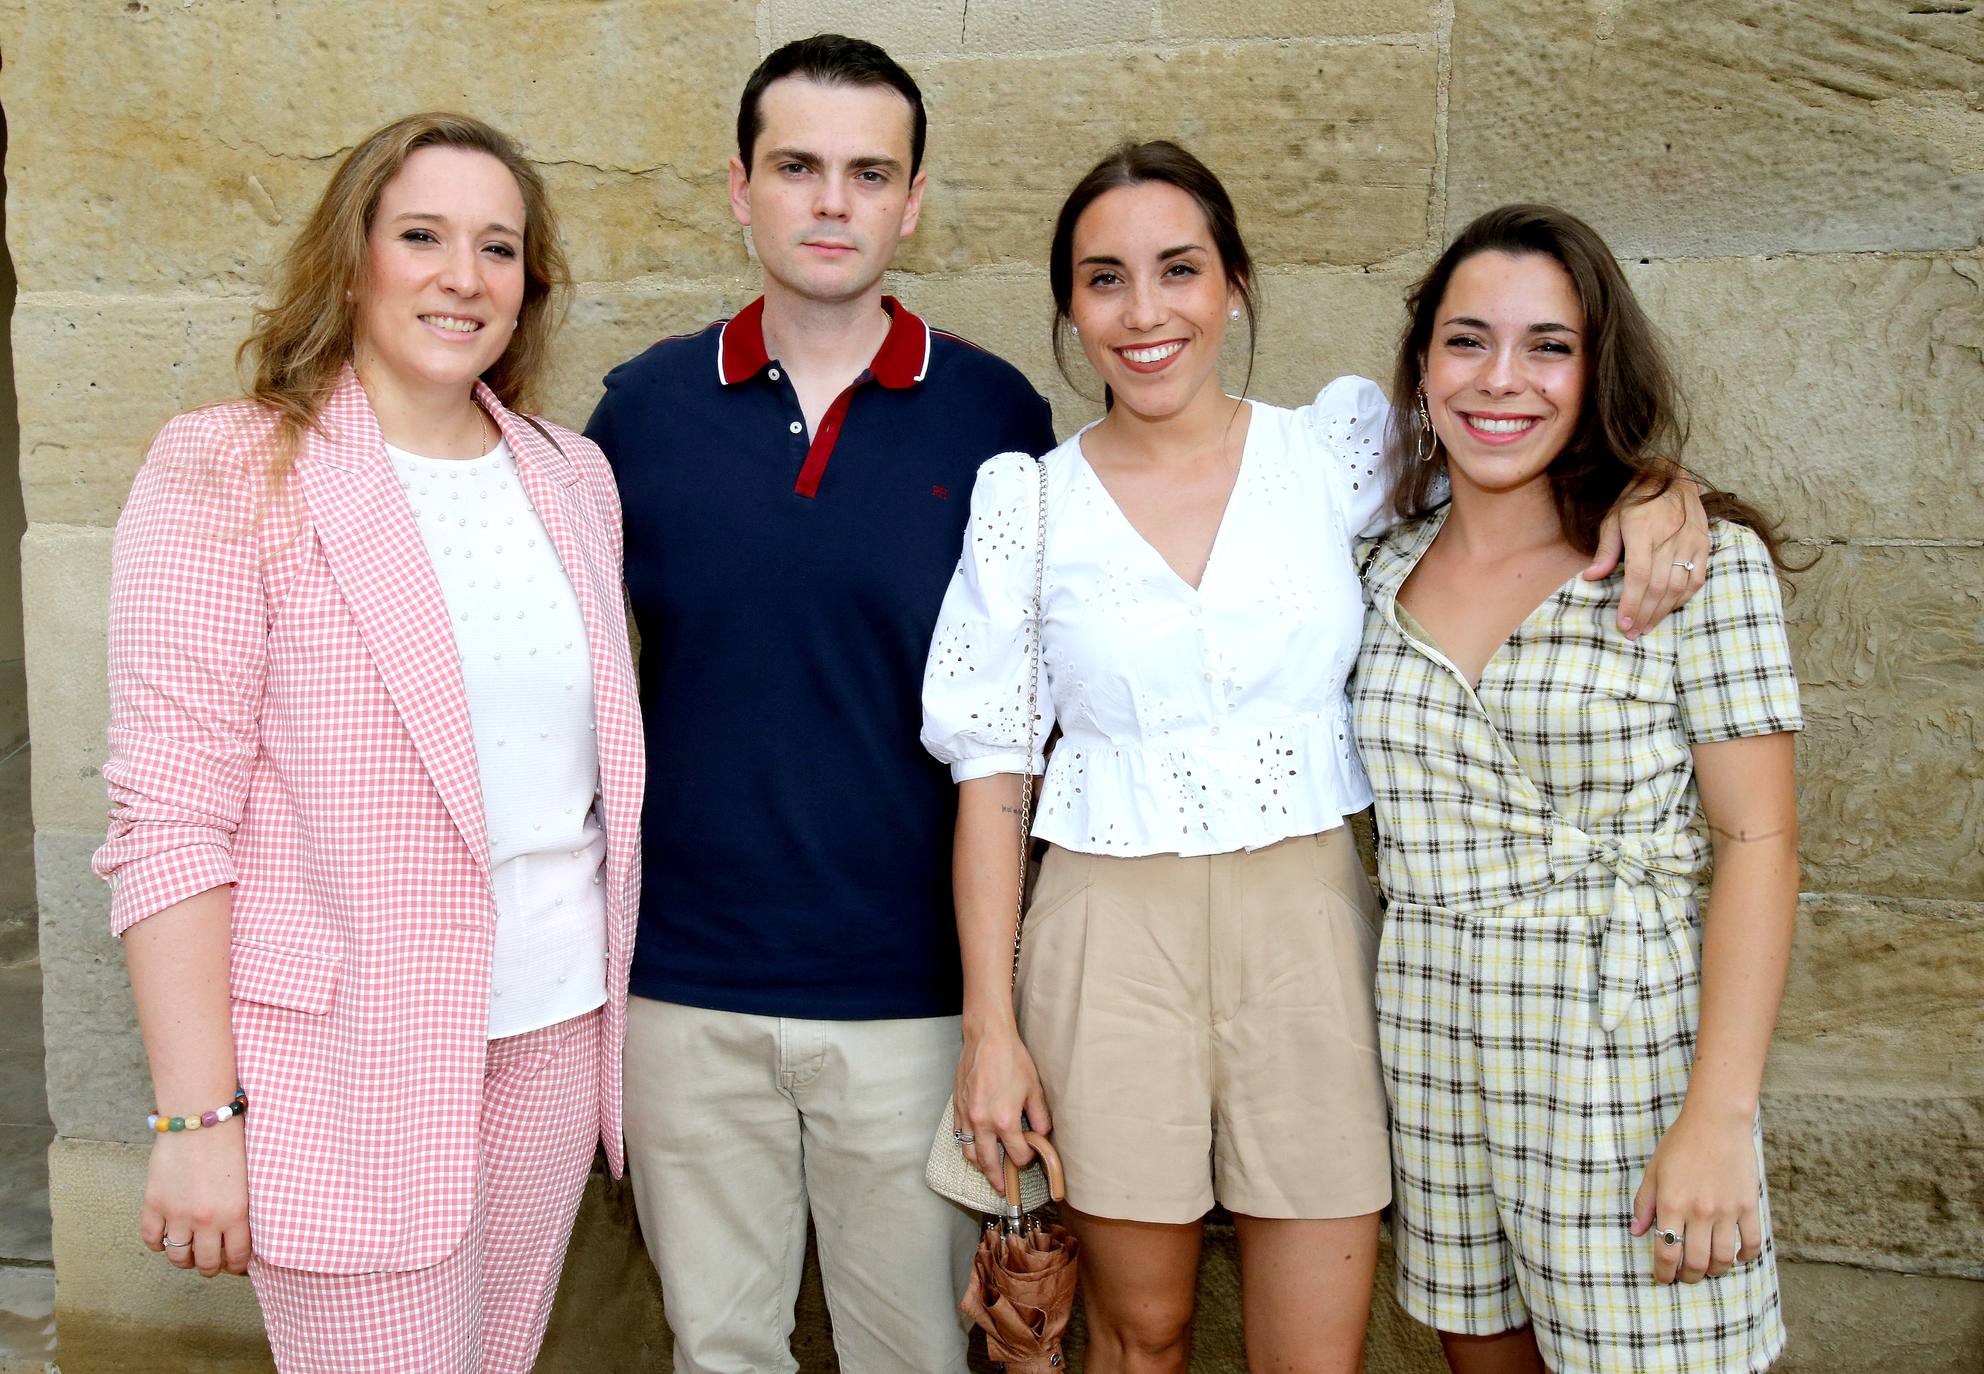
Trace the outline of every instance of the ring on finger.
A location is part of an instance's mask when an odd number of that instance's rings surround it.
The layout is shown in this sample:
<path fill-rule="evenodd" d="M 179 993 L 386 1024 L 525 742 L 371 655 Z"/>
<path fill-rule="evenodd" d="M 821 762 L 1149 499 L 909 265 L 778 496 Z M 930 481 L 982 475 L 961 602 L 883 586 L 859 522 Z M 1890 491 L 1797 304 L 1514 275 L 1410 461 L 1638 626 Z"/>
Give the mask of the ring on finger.
<path fill-rule="evenodd" d="M 167 1249 L 177 1249 L 190 1247 L 193 1243 L 193 1239 L 190 1235 L 183 1241 L 173 1241 L 161 1235 L 161 1245 Z"/>
<path fill-rule="evenodd" d="M 1694 572 L 1697 564 L 1691 560 L 1676 560 L 1672 562 L 1672 566 L 1681 568 L 1690 573 Z"/>
<path fill-rule="evenodd" d="M 1661 1242 L 1667 1245 L 1674 1246 L 1682 1244 L 1684 1237 L 1682 1231 L 1668 1227 L 1658 1227 L 1654 1233 Z"/>
<path fill-rule="evenodd" d="M 961 1145 L 968 1145 L 974 1143 L 975 1137 L 971 1134 L 955 1127 L 953 1131 L 954 1140 Z"/>

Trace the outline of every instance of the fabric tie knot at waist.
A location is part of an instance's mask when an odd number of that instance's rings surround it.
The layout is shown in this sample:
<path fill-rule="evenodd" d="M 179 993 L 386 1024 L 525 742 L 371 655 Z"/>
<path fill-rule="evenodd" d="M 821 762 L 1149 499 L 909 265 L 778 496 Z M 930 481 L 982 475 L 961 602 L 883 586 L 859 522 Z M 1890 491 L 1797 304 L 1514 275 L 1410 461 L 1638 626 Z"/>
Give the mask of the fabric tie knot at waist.
<path fill-rule="evenodd" d="M 1597 988 L 1600 1025 L 1608 1035 L 1617 1030 L 1644 982 L 1647 964 L 1659 942 L 1669 939 L 1662 908 L 1662 898 L 1685 900 L 1694 892 L 1695 874 L 1670 865 L 1684 854 L 1685 833 L 1660 833 L 1642 840 L 1605 841 L 1574 830 L 1569 833 L 1583 844 L 1583 866 L 1596 864 L 1610 872 L 1614 880 L 1611 900 L 1601 929 Z"/>

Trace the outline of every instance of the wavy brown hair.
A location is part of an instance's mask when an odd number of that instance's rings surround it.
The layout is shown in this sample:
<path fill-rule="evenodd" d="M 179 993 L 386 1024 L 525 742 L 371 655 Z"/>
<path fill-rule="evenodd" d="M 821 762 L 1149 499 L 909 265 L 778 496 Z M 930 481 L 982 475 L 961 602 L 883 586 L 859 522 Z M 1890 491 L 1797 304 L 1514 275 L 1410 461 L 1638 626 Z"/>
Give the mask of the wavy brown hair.
<path fill-rule="evenodd" d="M 483 121 L 457 113 L 429 112 L 404 117 L 370 134 L 341 162 L 309 217 L 281 259 L 270 301 L 256 308 L 252 329 L 236 355 L 248 397 L 269 409 L 275 416 L 273 470 L 277 476 L 287 469 L 305 432 L 314 426 L 354 349 L 355 294 L 364 288 L 368 237 L 382 192 L 417 149 L 439 146 L 482 152 L 500 161 L 516 181 L 525 209 L 523 249 L 524 290 L 517 326 L 504 353 L 481 376 L 507 409 L 529 410 L 572 283 L 544 182 L 510 138 Z"/>
<path fill-rule="evenodd" d="M 1681 466 L 1689 428 L 1685 404 L 1658 336 L 1607 245 L 1591 226 L 1564 210 L 1541 204 L 1511 204 L 1483 213 L 1466 227 L 1408 294 L 1406 323 L 1395 362 L 1385 460 L 1391 472 L 1394 512 L 1406 520 L 1427 514 L 1439 504 L 1435 498 L 1446 464 L 1436 437 L 1422 427 L 1414 400 L 1421 388 L 1437 315 L 1452 276 L 1462 263 L 1482 252 L 1548 256 L 1566 270 L 1582 310 L 1585 370 L 1583 400 L 1573 431 L 1547 472 L 1565 538 L 1582 554 L 1595 551 L 1600 524 L 1636 478 L 1650 478 L 1634 499 L 1658 497 L 1684 471 L 1703 483 L 1702 502 L 1709 516 L 1745 525 L 1759 534 L 1779 570 L 1796 570 L 1782 558 L 1782 537 L 1772 517 L 1729 492 L 1712 489 L 1698 471 Z M 1430 444 L 1431 461 L 1418 461 Z"/>

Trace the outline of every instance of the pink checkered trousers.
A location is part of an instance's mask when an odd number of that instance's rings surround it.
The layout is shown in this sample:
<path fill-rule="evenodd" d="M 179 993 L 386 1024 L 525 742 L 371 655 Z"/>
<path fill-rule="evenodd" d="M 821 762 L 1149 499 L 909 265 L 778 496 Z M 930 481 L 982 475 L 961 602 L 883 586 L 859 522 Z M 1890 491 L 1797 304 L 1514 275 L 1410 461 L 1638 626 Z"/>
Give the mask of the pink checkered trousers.
<path fill-rule="evenodd" d="M 597 1076 L 602 1013 L 595 1011 L 540 1029 L 489 1042 L 477 1204 L 467 1235 L 451 1255 L 424 1269 L 350 1275 L 309 1273 L 253 1262 L 251 1275 L 279 1370 L 293 1374 L 527 1374 L 536 1359 L 550 1314 L 575 1216 L 598 1138 Z"/>
<path fill-rule="evenodd" d="M 253 1107 L 246 1121 L 252 1241 L 262 1266 L 345 1276 L 429 1268 L 460 1250 L 481 1202 L 490 964 L 496 916 L 471 726 L 447 609 L 363 391 L 349 368 L 286 476 L 269 476 L 270 415 L 250 404 L 213 407 L 176 417 L 156 438 L 115 532 L 110 630 L 110 833 L 94 864 L 112 883 L 115 932 L 201 891 L 233 884 L 230 984 L 239 1073 Z M 622 1170 L 621 1063 L 626 983 L 638 898 L 643 745 L 621 588 L 621 516 L 609 468 L 589 440 L 557 429 L 555 446 L 479 387 L 575 590 L 591 646 L 607 893 L 607 1000 L 593 1072 L 599 1133 L 615 1174 Z"/>

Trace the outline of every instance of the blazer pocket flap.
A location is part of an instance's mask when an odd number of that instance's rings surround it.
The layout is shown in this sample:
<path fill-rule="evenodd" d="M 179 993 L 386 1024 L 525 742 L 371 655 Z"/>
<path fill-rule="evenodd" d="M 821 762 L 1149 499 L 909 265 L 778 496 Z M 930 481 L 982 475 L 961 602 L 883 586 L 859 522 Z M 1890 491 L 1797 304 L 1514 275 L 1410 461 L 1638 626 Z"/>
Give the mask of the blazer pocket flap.
<path fill-rule="evenodd" d="M 318 1015 L 328 1014 L 334 1003 L 340 968 L 338 959 L 306 952 L 234 940 L 230 946 L 230 995 L 236 1000 L 262 1004 Z"/>

